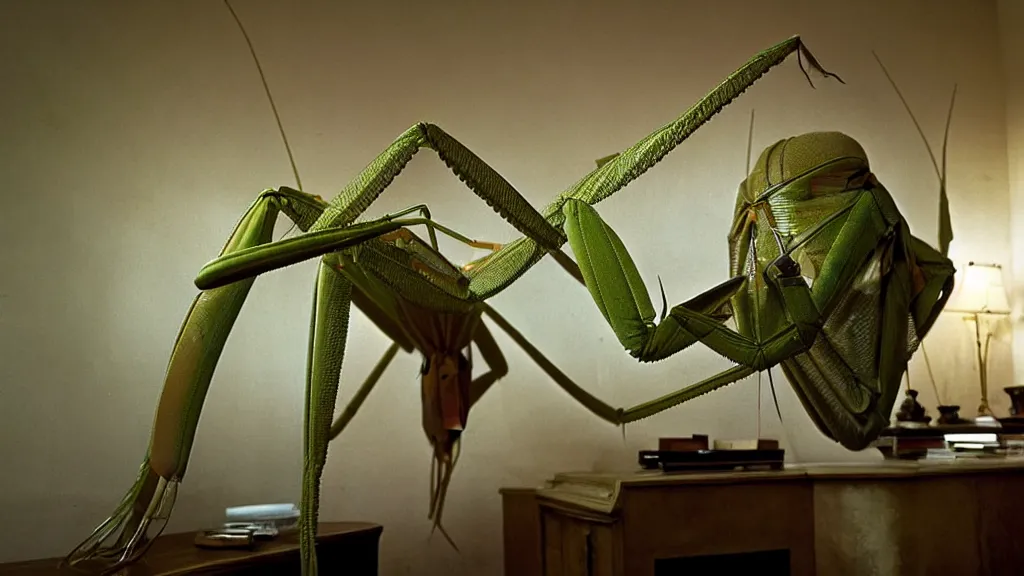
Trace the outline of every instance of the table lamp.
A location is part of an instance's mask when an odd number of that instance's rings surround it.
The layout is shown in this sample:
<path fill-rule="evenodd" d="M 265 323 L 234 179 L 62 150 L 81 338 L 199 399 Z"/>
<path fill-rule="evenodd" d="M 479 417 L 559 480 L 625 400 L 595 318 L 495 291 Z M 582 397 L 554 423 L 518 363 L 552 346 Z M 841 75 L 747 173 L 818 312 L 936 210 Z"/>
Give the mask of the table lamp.
<path fill-rule="evenodd" d="M 978 410 L 978 416 L 994 416 L 989 405 L 988 395 L 987 366 L 989 344 L 993 334 L 987 330 L 983 341 L 981 326 L 982 319 L 992 316 L 1007 317 L 1011 312 L 1003 280 L 1002 266 L 995 264 L 984 264 L 971 261 L 964 272 L 963 281 L 954 290 L 946 307 L 947 312 L 964 314 L 964 320 L 974 321 L 980 380 L 981 399 Z"/>

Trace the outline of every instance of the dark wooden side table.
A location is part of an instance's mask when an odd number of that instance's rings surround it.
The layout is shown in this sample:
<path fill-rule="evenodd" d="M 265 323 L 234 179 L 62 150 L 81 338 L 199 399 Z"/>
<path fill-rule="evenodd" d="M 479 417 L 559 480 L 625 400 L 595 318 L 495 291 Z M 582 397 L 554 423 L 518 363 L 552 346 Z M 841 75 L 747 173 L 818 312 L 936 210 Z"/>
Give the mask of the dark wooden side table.
<path fill-rule="evenodd" d="M 272 540 L 259 542 L 252 550 L 205 549 L 194 546 L 195 531 L 175 534 L 162 535 L 156 539 L 144 557 L 137 563 L 115 574 L 119 576 L 249 575 L 299 575 L 301 571 L 298 534 L 293 532 Z M 318 567 L 321 575 L 342 574 L 349 576 L 377 576 L 379 541 L 383 528 L 376 524 L 356 522 L 320 523 L 318 531 Z M 58 568 L 59 558 L 0 565 L 0 576 L 89 576 L 96 573 L 74 567 Z"/>

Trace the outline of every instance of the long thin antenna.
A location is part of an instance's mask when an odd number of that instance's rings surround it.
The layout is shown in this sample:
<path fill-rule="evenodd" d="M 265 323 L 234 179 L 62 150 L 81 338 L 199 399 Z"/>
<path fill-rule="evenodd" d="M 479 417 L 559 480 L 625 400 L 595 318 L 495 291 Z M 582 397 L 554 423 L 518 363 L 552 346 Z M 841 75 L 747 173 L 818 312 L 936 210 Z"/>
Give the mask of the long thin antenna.
<path fill-rule="evenodd" d="M 908 113 L 925 145 L 938 177 L 940 186 L 939 195 L 939 224 L 938 229 L 939 251 L 945 257 L 948 253 L 948 248 L 953 238 L 947 191 L 947 154 L 949 133 L 958 85 L 954 84 L 945 127 L 942 152 L 942 164 L 940 168 L 933 152 L 918 122 L 909 105 L 878 55 L 872 50 L 873 55 Z M 923 340 L 921 346 L 931 385 L 936 395 L 936 400 L 942 403 Z M 908 390 L 910 389 L 909 370 L 906 372 Z"/>
<path fill-rule="evenodd" d="M 252 43 L 240 19 L 230 4 L 229 0 L 224 0 L 225 4 L 237 23 L 244 37 L 252 55 L 264 87 L 279 129 L 289 160 L 296 181 L 297 189 L 303 191 L 301 181 L 287 137 L 268 84 Z"/>
<path fill-rule="evenodd" d="M 948 196 L 946 188 L 947 180 L 946 162 L 949 132 L 955 100 L 957 85 L 954 84 L 944 135 L 942 154 L 942 164 L 941 169 L 922 129 L 909 105 L 878 55 L 872 50 L 873 55 L 907 111 L 924 143 L 931 159 L 940 184 L 939 199 L 939 224 L 938 228 L 939 244 L 939 251 L 944 256 L 948 254 L 948 248 L 953 239 L 953 234 L 949 210 Z"/>
<path fill-rule="evenodd" d="M 948 141 L 952 115 L 954 107 L 957 89 L 957 84 L 954 83 L 944 134 L 942 157 L 942 179 L 945 183 L 947 174 L 946 165 Z"/>
<path fill-rule="evenodd" d="M 769 382 L 770 388 L 772 393 L 774 404 L 776 409 L 780 424 L 784 425 L 780 407 L 778 401 L 770 367 L 767 371 Z"/>
<path fill-rule="evenodd" d="M 754 118 L 755 110 L 751 109 L 750 123 L 749 127 L 746 160 L 746 169 L 744 173 L 745 178 L 749 176 L 750 172 L 750 166 L 752 150 L 752 141 L 754 125 Z"/>
<path fill-rule="evenodd" d="M 755 111 L 752 107 L 751 111 L 750 122 L 748 132 L 748 138 L 746 156 L 746 165 L 744 175 L 744 180 L 750 177 L 750 167 L 752 151 L 752 142 Z M 761 416 L 762 384 L 761 371 L 758 372 L 757 393 L 757 438 L 760 439 L 762 434 L 761 421 Z M 755 307 L 757 302 L 755 297 Z"/>
<path fill-rule="evenodd" d="M 953 234 L 948 203 L 947 186 L 947 152 L 949 133 L 952 115 L 956 97 L 957 85 L 954 83 L 947 119 L 944 136 L 942 154 L 942 174 L 940 186 L 940 211 L 939 234 L 940 251 L 944 257 L 947 255 L 949 245 L 953 239 Z"/>
<path fill-rule="evenodd" d="M 940 183 L 944 181 L 943 173 L 941 172 L 935 156 L 926 137 L 925 136 L 921 127 L 906 100 L 893 79 L 877 54 L 872 50 L 873 55 L 904 106 L 923 141 L 933 164 L 936 174 L 940 181 Z"/>

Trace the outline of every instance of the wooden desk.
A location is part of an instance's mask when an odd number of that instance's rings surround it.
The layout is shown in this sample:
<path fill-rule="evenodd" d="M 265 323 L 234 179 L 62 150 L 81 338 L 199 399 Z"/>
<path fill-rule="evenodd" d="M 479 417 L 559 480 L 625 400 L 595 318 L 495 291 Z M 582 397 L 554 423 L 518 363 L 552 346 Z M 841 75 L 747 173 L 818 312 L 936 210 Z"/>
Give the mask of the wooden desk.
<path fill-rule="evenodd" d="M 659 471 L 639 471 L 616 474 L 581 473 L 557 475 L 544 489 L 503 488 L 506 576 L 654 576 L 727 572 L 796 575 L 1024 575 L 1024 459 L 994 461 L 918 462 L 892 461 L 866 465 L 788 466 L 782 471 L 666 474 Z"/>
<path fill-rule="evenodd" d="M 292 532 L 270 541 L 262 541 L 252 550 L 219 550 L 198 548 L 193 544 L 196 531 L 159 536 L 142 559 L 116 575 L 121 576 L 245 575 L 300 575 L 301 567 L 297 532 Z M 336 523 L 320 523 L 318 530 L 318 566 L 321 574 L 344 574 L 348 576 L 378 576 L 378 549 L 382 526 L 368 523 L 340 522 Z M 76 568 L 56 568 L 60 559 L 47 559 L 0 565 L 0 576 L 87 576 L 95 573 Z"/>

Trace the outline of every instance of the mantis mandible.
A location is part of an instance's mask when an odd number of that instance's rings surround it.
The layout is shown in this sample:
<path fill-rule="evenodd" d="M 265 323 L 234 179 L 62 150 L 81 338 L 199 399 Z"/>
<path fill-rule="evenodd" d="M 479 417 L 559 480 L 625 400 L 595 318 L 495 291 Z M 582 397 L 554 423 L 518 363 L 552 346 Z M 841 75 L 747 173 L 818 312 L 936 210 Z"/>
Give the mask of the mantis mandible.
<path fill-rule="evenodd" d="M 206 265 L 196 277 L 197 295 L 178 334 L 168 367 L 148 449 L 135 482 L 113 514 L 66 558 L 70 564 L 99 559 L 112 570 L 137 560 L 147 549 L 151 521 L 168 519 L 177 486 L 184 478 L 203 403 L 222 349 L 257 275 L 319 256 L 307 355 L 303 480 L 299 529 L 303 574 L 317 574 L 315 543 L 321 477 L 329 443 L 352 418 L 399 347 L 424 356 L 421 384 L 424 430 L 433 449 L 435 466 L 430 511 L 438 528 L 445 492 L 471 406 L 507 368 L 481 317 L 485 314 L 508 333 L 567 393 L 603 419 L 620 424 L 633 411 L 612 408 L 573 383 L 484 301 L 508 287 L 548 253 L 582 283 L 581 271 L 560 249 L 566 242 L 564 206 L 591 205 L 609 197 L 648 170 L 772 68 L 797 51 L 816 70 L 827 75 L 796 35 L 756 55 L 678 118 L 592 171 L 540 212 L 533 208 L 510 183 L 449 134 L 433 124 L 417 123 L 403 133 L 329 202 L 301 190 L 296 169 L 297 189 L 284 186 L 263 191 L 244 213 L 217 259 Z M 502 247 L 474 241 L 436 222 L 422 204 L 371 221 L 356 221 L 423 147 L 431 149 L 479 197 L 525 236 Z M 358 308 L 394 342 L 346 408 L 332 424 L 352 304 Z M 476 247 L 492 247 L 492 253 L 459 268 L 437 251 L 437 231 Z M 273 242 L 271 236 L 278 215 L 283 212 L 304 233 Z M 469 344 L 475 342 L 492 370 L 473 380 Z M 424 225 L 430 241 L 424 241 L 409 228 Z"/>

